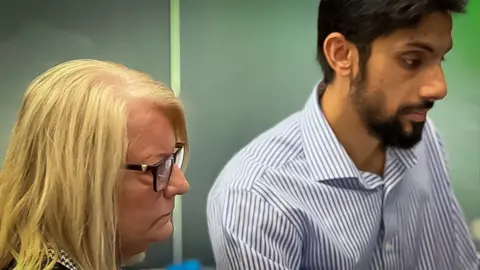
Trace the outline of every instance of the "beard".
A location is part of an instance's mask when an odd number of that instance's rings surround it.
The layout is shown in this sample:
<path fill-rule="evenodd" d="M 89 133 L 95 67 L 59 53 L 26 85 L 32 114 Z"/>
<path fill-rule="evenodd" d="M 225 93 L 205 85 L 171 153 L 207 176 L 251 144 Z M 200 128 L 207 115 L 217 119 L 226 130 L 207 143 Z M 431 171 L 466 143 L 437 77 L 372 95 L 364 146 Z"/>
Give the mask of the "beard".
<path fill-rule="evenodd" d="M 360 73 L 353 81 L 351 86 L 353 102 L 356 109 L 371 135 L 375 137 L 381 142 L 384 147 L 394 147 L 404 149 L 408 149 L 412 148 L 421 141 L 425 122 L 418 122 L 410 121 L 411 130 L 407 132 L 401 120 L 406 115 L 413 112 L 421 110 L 427 110 L 433 107 L 434 103 L 426 100 L 418 104 L 413 104 L 403 105 L 398 109 L 394 115 L 388 116 L 385 109 L 386 104 L 384 92 L 378 91 L 367 93 L 365 79 Z"/>

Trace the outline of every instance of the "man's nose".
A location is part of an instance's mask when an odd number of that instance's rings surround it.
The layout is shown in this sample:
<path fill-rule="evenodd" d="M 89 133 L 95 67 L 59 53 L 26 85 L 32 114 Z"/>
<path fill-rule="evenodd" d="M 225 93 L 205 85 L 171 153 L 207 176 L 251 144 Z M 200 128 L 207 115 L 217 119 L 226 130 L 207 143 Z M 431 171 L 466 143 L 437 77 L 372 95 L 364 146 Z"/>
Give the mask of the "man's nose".
<path fill-rule="evenodd" d="M 444 73 L 440 65 L 439 65 L 430 71 L 430 73 L 427 77 L 425 85 L 421 89 L 420 95 L 423 99 L 433 101 L 444 99 L 447 94 L 447 85 Z"/>

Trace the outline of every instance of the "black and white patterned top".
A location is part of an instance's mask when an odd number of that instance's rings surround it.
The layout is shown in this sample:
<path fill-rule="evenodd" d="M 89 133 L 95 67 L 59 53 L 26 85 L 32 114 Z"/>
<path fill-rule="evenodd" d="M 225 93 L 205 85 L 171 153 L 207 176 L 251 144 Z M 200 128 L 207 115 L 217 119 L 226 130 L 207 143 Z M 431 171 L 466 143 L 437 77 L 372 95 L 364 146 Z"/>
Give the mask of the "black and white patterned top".
<path fill-rule="evenodd" d="M 73 259 L 68 255 L 65 251 L 61 250 L 59 256 L 59 258 L 56 265 L 54 269 L 61 269 L 76 270 L 80 270 L 77 266 Z M 53 249 L 49 249 L 48 251 L 48 255 L 51 259 L 54 258 L 55 254 L 55 252 Z"/>
<path fill-rule="evenodd" d="M 55 264 L 53 269 L 56 270 L 80 270 L 80 269 L 71 257 L 64 251 L 60 251 L 60 252 L 58 260 Z M 49 263 L 55 256 L 55 252 L 53 249 L 49 249 L 47 252 L 48 257 L 45 263 Z M 2 268 L 2 270 L 11 270 L 15 268 L 17 262 L 13 261 L 5 268 Z"/>

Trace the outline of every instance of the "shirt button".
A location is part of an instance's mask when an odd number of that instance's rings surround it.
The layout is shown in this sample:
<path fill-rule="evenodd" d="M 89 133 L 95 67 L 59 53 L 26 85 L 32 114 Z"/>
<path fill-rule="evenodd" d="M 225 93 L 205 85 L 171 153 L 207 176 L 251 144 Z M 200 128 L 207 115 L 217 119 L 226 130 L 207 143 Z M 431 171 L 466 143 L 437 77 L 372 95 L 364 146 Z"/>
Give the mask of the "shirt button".
<path fill-rule="evenodd" d="M 394 247 L 392 243 L 387 243 L 385 246 L 385 250 L 388 252 L 392 251 Z"/>

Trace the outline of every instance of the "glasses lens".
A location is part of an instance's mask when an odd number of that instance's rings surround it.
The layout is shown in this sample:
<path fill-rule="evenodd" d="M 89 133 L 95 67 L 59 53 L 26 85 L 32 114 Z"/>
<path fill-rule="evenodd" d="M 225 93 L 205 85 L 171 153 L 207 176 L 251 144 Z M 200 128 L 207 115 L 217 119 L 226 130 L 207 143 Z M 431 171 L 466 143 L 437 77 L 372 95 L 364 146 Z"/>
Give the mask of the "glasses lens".
<path fill-rule="evenodd" d="M 181 169 L 182 169 L 184 158 L 185 150 L 184 152 L 184 147 L 182 147 L 176 152 L 175 159 L 175 165 L 176 165 Z"/>
<path fill-rule="evenodd" d="M 166 186 L 168 182 L 170 176 L 170 172 L 173 164 L 173 160 L 172 158 L 168 158 L 162 163 L 158 169 L 157 182 L 157 191 L 163 190 Z"/>

